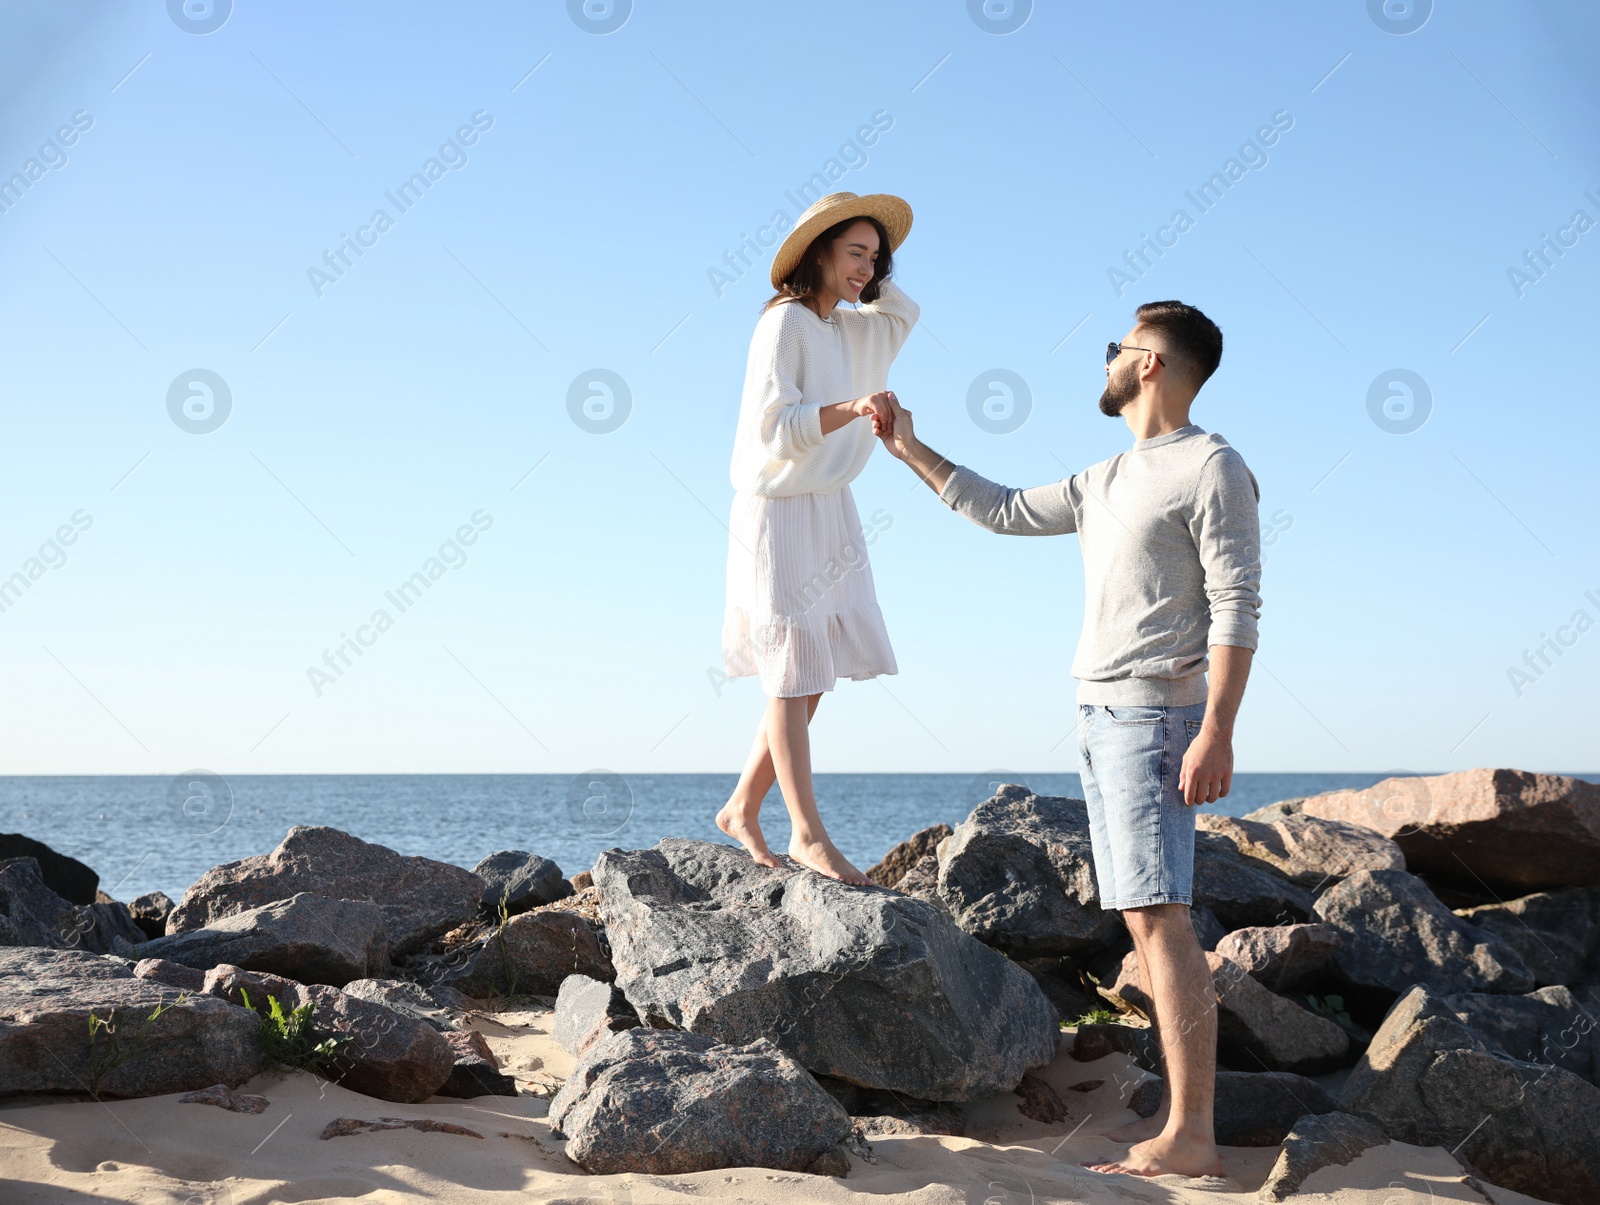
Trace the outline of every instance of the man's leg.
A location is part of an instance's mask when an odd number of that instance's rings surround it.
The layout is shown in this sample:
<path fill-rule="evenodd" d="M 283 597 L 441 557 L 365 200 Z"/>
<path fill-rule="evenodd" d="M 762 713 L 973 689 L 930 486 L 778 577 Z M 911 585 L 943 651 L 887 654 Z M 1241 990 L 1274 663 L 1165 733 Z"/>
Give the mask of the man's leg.
<path fill-rule="evenodd" d="M 1142 979 L 1157 1016 L 1165 1066 L 1164 1104 L 1169 1114 L 1161 1121 L 1159 1133 L 1132 1146 L 1127 1156 L 1100 1168 L 1142 1174 L 1220 1175 L 1222 1170 L 1214 1138 L 1213 1119 L 1217 1022 L 1216 995 L 1210 971 L 1194 932 L 1187 904 L 1160 904 L 1128 909 L 1123 916 L 1135 938 Z"/>

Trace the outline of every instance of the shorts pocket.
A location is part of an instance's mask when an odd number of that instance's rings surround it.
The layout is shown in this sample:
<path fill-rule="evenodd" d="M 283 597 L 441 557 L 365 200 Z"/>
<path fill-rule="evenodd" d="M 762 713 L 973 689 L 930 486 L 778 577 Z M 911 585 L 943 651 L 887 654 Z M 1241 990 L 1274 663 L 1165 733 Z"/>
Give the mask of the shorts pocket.
<path fill-rule="evenodd" d="M 1190 719 L 1185 721 L 1186 734 L 1191 744 L 1197 736 L 1203 724 L 1203 719 Z"/>
<path fill-rule="evenodd" d="M 1109 707 L 1104 708 L 1107 716 L 1113 724 L 1123 726 L 1151 726 L 1161 723 L 1165 717 L 1166 708 L 1156 707 L 1133 707 L 1125 706 Z"/>

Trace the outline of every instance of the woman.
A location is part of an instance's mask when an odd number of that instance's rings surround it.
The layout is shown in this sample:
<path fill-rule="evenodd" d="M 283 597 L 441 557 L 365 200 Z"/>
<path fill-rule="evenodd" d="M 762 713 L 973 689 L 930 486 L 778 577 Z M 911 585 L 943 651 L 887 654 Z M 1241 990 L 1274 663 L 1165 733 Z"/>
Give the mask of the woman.
<path fill-rule="evenodd" d="M 919 309 L 890 279 L 892 255 L 911 227 L 912 211 L 900 197 L 843 192 L 824 197 L 806 211 L 775 254 L 770 278 L 778 293 L 766 303 L 752 339 L 732 462 L 733 487 L 723 651 L 727 677 L 759 675 L 768 700 L 747 764 L 716 824 L 762 865 L 781 866 L 766 844 L 757 817 L 773 781 L 778 781 L 793 825 L 788 855 L 806 867 L 849 884 L 870 882 L 832 843 L 817 812 L 812 776 L 808 726 L 823 693 L 833 689 L 837 676 L 863 680 L 898 671 L 875 593 L 859 520 L 849 486 L 865 465 L 879 436 L 893 431 L 885 384 L 889 366 L 917 320 Z M 836 308 L 842 299 L 861 308 Z"/>

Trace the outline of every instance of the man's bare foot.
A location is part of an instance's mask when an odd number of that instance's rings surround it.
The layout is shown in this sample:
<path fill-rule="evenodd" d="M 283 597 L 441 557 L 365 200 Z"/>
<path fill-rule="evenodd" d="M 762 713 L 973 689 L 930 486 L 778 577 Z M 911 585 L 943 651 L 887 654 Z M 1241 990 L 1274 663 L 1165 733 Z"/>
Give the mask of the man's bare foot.
<path fill-rule="evenodd" d="M 1175 1174 L 1193 1177 L 1224 1175 L 1217 1147 L 1213 1141 L 1180 1133 L 1175 1135 L 1164 1134 L 1132 1146 L 1127 1155 L 1118 1160 L 1084 1165 L 1096 1171 L 1109 1174 L 1122 1173 L 1143 1176 Z"/>
<path fill-rule="evenodd" d="M 774 868 L 781 868 L 782 863 L 770 852 L 758 823 L 730 800 L 717 814 L 715 821 L 720 830 L 741 843 L 751 858 L 758 864 Z"/>
<path fill-rule="evenodd" d="M 1119 1143 L 1132 1143 L 1141 1142 L 1155 1137 L 1165 1130 L 1169 1114 L 1167 1105 L 1164 1100 L 1162 1106 L 1155 1114 L 1147 1118 L 1142 1118 L 1128 1124 L 1105 1132 L 1104 1137 Z"/>
<path fill-rule="evenodd" d="M 852 885 L 866 886 L 871 885 L 871 880 L 849 862 L 829 841 L 807 842 L 791 839 L 788 853 L 795 861 L 819 873 Z"/>

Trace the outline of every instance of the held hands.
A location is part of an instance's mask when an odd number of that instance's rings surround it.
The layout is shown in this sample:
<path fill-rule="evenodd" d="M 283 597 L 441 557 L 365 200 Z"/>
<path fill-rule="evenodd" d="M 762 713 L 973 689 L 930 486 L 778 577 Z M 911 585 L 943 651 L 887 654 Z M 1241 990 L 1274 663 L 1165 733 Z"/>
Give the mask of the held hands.
<path fill-rule="evenodd" d="M 904 460 L 909 450 L 915 443 L 912 412 L 901 405 L 892 390 L 873 397 L 885 397 L 889 410 L 889 422 L 885 425 L 874 419 L 874 433 L 882 439 L 888 451 L 898 458 Z"/>
<path fill-rule="evenodd" d="M 894 395 L 889 391 L 881 391 L 855 401 L 853 407 L 856 415 L 869 418 L 872 424 L 873 434 L 882 438 L 894 431 L 894 415 L 892 407 Z"/>

